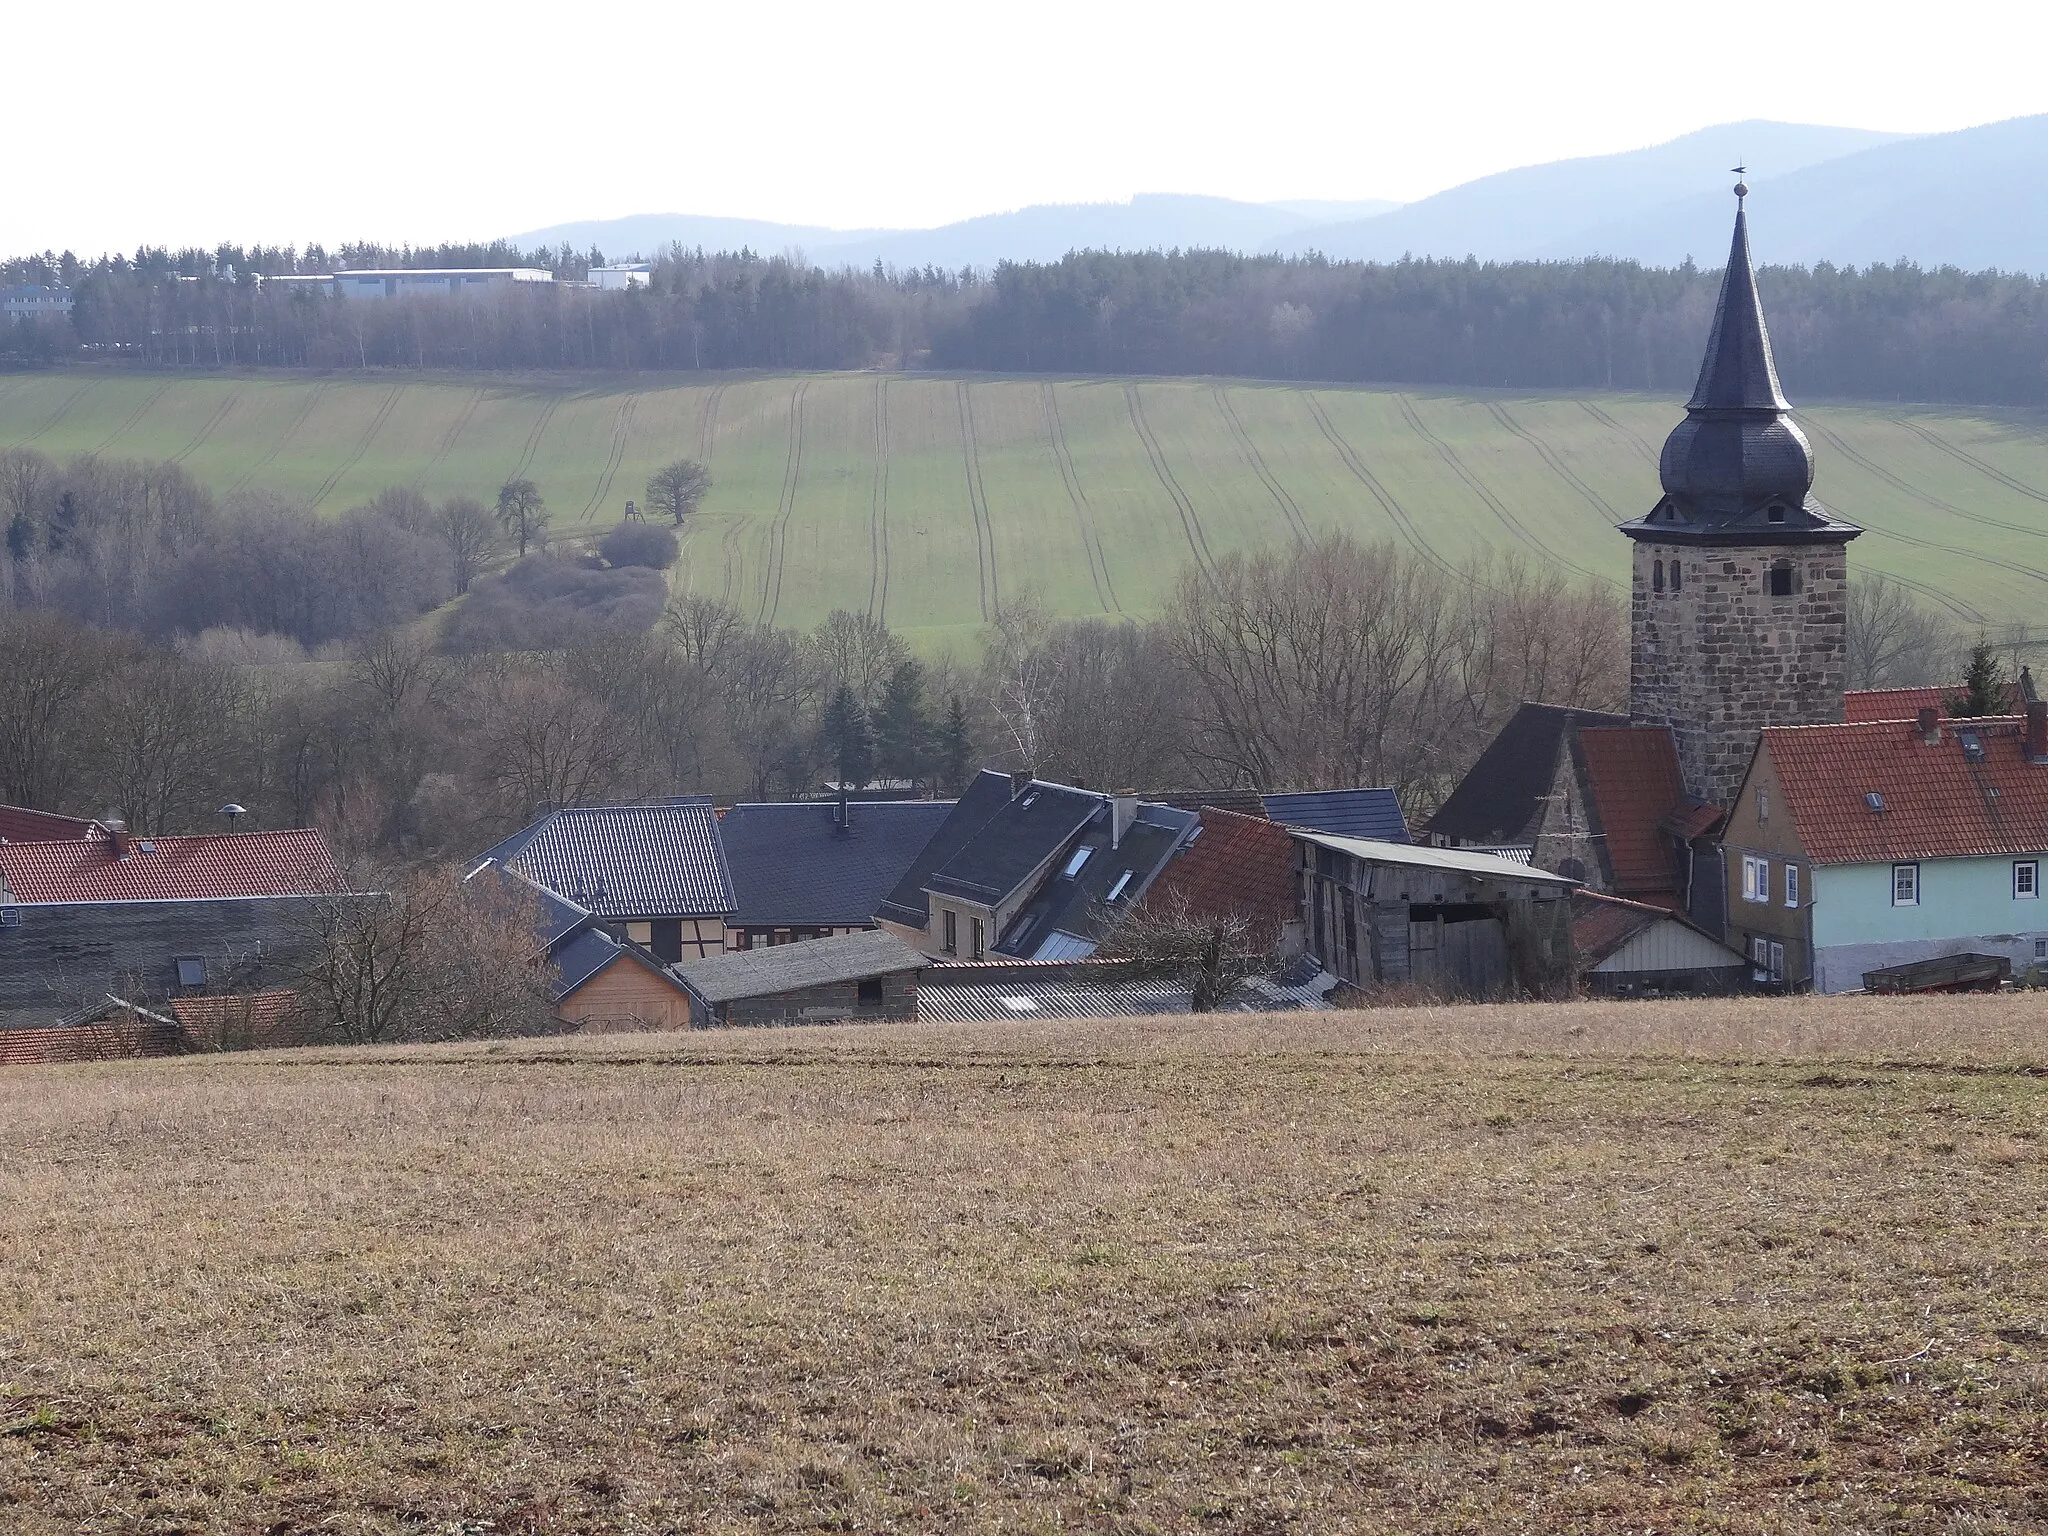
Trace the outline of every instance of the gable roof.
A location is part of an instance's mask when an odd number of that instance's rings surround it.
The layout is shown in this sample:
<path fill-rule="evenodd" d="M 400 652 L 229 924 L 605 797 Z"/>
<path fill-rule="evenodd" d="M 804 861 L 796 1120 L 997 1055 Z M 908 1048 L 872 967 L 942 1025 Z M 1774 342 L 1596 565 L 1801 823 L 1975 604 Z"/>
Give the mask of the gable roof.
<path fill-rule="evenodd" d="M 1143 801 L 1167 805 L 1179 809 L 1194 811 L 1212 807 L 1266 820 L 1269 815 L 1264 797 L 1259 791 L 1250 789 L 1180 790 L 1146 791 L 1139 796 Z"/>
<path fill-rule="evenodd" d="M 732 952 L 672 967 L 671 972 L 693 996 L 712 1004 L 882 976 L 927 967 L 929 959 L 886 932 L 872 931 Z"/>
<path fill-rule="evenodd" d="M 602 918 L 701 917 L 728 915 L 738 906 L 709 797 L 693 796 L 648 803 L 566 808 L 549 813 L 481 856 L 498 861 Z"/>
<path fill-rule="evenodd" d="M 1674 844 L 1659 825 L 1686 799 L 1672 732 L 1664 726 L 1583 727 L 1578 734 L 1590 794 L 1599 820 L 1615 890 L 1619 893 L 1676 892 L 1679 880 Z"/>
<path fill-rule="evenodd" d="M 344 889 L 320 832 L 311 829 L 127 839 L 125 853 L 113 837 L 96 828 L 91 836 L 60 841 L 0 843 L 0 881 L 15 903 L 111 903 L 145 901 L 189 901 L 330 894 Z"/>
<path fill-rule="evenodd" d="M 1804 854 L 1821 865 L 2048 852 L 2048 764 L 2029 763 L 2024 752 L 2024 721 L 2016 716 L 1944 724 L 1935 743 L 1924 742 L 1914 723 L 1897 721 L 1764 729 L 1758 753 L 1767 753 Z M 1965 749 L 1971 738 L 1982 745 L 1982 760 L 1972 762 Z M 1883 809 L 1873 809 L 1865 797 L 1876 794 Z"/>
<path fill-rule="evenodd" d="M 863 801 L 849 803 L 846 832 L 840 830 L 838 805 L 827 802 L 752 803 L 730 806 L 717 823 L 738 904 L 728 921 L 742 927 L 867 925 L 955 809 L 953 801 Z"/>
<path fill-rule="evenodd" d="M 1526 702 L 1520 706 L 1424 828 L 1430 834 L 1472 844 L 1507 845 L 1531 843 L 1554 778 L 1560 744 L 1569 726 L 1624 727 L 1630 723 L 1626 717 L 1594 711 Z"/>
<path fill-rule="evenodd" d="M 877 907 L 876 915 L 920 930 L 929 923 L 929 904 L 925 887 L 929 876 L 961 850 L 1011 798 L 1012 784 L 1008 774 L 989 770 L 980 771 L 888 895 Z"/>
<path fill-rule="evenodd" d="M 1570 887 L 1577 881 L 1518 861 L 1471 849 L 1453 849 L 1391 843 L 1292 829 L 1289 836 L 1366 861 L 1408 867 L 1441 869 L 1519 883 Z"/>
<path fill-rule="evenodd" d="M 245 1030 L 258 1039 L 274 1039 L 282 1034 L 281 1026 L 291 1021 L 299 1000 L 297 992 L 287 989 L 271 989 L 252 993 L 173 997 L 168 1004 L 171 1012 L 186 1030 L 217 1038 L 223 1030 Z"/>
<path fill-rule="evenodd" d="M 1921 708 L 1933 708 L 1942 719 L 1951 718 L 1950 701 L 1961 697 L 1968 691 L 1961 683 L 1953 686 L 1936 686 L 1846 691 L 1843 696 L 1845 723 L 1895 720 L 1915 720 Z M 2026 688 L 2021 682 L 2010 682 L 2003 687 L 2002 707 L 2016 713 L 2023 711 L 2026 700 Z"/>
<path fill-rule="evenodd" d="M 92 821 L 25 807 L 0 805 L 0 841 L 57 841 L 83 838 L 89 835 L 95 825 Z"/>
<path fill-rule="evenodd" d="M 1071 862 L 1052 872 L 992 947 L 995 953 L 1046 960 L 1088 957 L 1125 911 L 1144 898 L 1158 874 L 1199 825 L 1197 814 L 1161 805 L 1140 803 L 1120 842 L 1111 847 L 1112 825 L 1107 802 L 1097 804 L 1068 858 L 1087 854 L 1080 868 L 1069 876 Z"/>
<path fill-rule="evenodd" d="M 1108 805 L 1107 798 L 1091 792 L 1033 780 L 1013 799 L 1001 806 L 969 839 L 924 881 L 926 890 L 992 907 L 1001 903 Z"/>
<path fill-rule="evenodd" d="M 1310 792 L 1268 793 L 1263 797 L 1268 816 L 1275 821 L 1336 834 L 1403 843 L 1412 840 L 1394 791 L 1390 788 L 1360 787 Z"/>
<path fill-rule="evenodd" d="M 1581 971 L 1593 969 L 1625 946 L 1632 939 L 1661 922 L 1673 922 L 1727 951 L 1729 965 L 1742 964 L 1744 958 L 1685 915 L 1659 906 L 1581 889 L 1572 893 L 1571 904 L 1574 952 Z"/>
<path fill-rule="evenodd" d="M 1275 928 L 1298 915 L 1297 849 L 1293 838 L 1276 823 L 1213 807 L 1200 810 L 1200 834 L 1170 861 L 1145 898 L 1149 907 L 1184 902 L 1189 913 L 1209 917 L 1242 915 Z"/>

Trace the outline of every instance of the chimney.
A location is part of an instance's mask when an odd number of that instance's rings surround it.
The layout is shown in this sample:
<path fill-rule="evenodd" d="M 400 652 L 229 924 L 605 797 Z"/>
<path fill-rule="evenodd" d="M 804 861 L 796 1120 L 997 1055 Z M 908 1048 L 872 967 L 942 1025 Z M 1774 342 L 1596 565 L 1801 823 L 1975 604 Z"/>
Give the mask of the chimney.
<path fill-rule="evenodd" d="M 2028 761 L 2037 764 L 2048 762 L 2048 701 L 2029 700 L 2026 705 L 2025 753 Z"/>
<path fill-rule="evenodd" d="M 1033 781 L 1034 776 L 1029 770 L 1015 770 L 1009 774 L 1012 799 L 1015 799 L 1026 791 Z"/>
<path fill-rule="evenodd" d="M 843 837 L 850 836 L 850 818 L 848 792 L 847 787 L 843 780 L 839 783 L 835 822 L 836 835 Z"/>
<path fill-rule="evenodd" d="M 1938 745 L 1941 739 L 1939 711 L 1935 707 L 1925 706 L 1918 710 L 1918 730 L 1923 742 L 1928 745 Z"/>
<path fill-rule="evenodd" d="M 1117 795 L 1111 797 L 1112 817 L 1112 850 L 1119 848 L 1135 818 L 1139 801 L 1134 795 Z"/>
<path fill-rule="evenodd" d="M 124 821 L 117 817 L 108 817 L 101 820 L 100 825 L 107 834 L 110 840 L 114 857 L 118 860 L 126 858 L 131 851 L 132 841 Z"/>

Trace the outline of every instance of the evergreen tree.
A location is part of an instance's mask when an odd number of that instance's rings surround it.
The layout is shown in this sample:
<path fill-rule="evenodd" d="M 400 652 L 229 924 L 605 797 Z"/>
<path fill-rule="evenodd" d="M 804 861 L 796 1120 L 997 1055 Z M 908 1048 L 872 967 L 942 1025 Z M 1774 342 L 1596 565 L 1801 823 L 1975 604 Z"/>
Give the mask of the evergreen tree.
<path fill-rule="evenodd" d="M 937 750 L 937 771 L 941 786 L 948 792 L 957 793 L 964 789 L 972 758 L 972 745 L 967 718 L 959 694 L 950 695 L 945 721 L 940 729 Z"/>
<path fill-rule="evenodd" d="M 822 745 L 840 784 L 855 788 L 868 784 L 874 775 L 873 747 L 866 713 L 859 699 L 848 686 L 842 684 L 833 694 L 826 705 L 821 728 Z"/>
<path fill-rule="evenodd" d="M 1966 673 L 1963 696 L 1950 700 L 1949 711 L 1954 718 L 1981 718 L 2007 712 L 2009 691 L 1994 646 L 1981 640 L 1972 649 Z"/>
<path fill-rule="evenodd" d="M 923 665 L 913 659 L 903 661 L 892 670 L 872 720 L 876 764 L 883 777 L 919 778 L 926 772 L 933 732 L 924 693 L 925 682 Z"/>

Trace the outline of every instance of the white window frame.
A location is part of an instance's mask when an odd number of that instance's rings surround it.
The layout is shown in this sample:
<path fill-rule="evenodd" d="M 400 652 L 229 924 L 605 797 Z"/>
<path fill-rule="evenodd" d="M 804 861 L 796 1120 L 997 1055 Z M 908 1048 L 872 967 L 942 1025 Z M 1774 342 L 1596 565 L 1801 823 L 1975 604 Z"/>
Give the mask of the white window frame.
<path fill-rule="evenodd" d="M 2039 860 L 2016 860 L 2013 864 L 2013 896 L 2016 900 L 2039 899 Z"/>
<path fill-rule="evenodd" d="M 1090 845 L 1082 845 L 1074 850 L 1063 868 L 1062 874 L 1063 878 L 1074 879 L 1087 864 L 1095 849 Z"/>
<path fill-rule="evenodd" d="M 1770 859 L 1766 856 L 1744 854 L 1743 859 L 1742 900 L 1752 903 L 1767 903 L 1770 898 Z"/>
<path fill-rule="evenodd" d="M 1921 904 L 1920 865 L 1916 863 L 1896 863 L 1891 866 L 1891 904 L 1895 907 L 1915 907 Z"/>
<path fill-rule="evenodd" d="M 1800 869 L 1796 864 L 1788 861 L 1784 867 L 1785 883 L 1784 905 L 1789 909 L 1797 909 L 1800 903 Z"/>
<path fill-rule="evenodd" d="M 1770 977 L 1773 981 L 1782 982 L 1784 978 L 1785 960 L 1785 945 L 1778 941 L 1771 941 L 1768 950 L 1768 966 Z"/>

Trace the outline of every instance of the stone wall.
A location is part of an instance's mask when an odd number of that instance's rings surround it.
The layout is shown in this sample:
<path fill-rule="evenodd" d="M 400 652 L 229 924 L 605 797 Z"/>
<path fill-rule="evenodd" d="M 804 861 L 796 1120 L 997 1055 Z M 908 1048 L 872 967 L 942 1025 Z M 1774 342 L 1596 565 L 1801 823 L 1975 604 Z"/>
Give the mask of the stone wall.
<path fill-rule="evenodd" d="M 1846 658 L 1846 544 L 1739 547 L 1677 546 L 1637 540 L 1634 551 L 1630 714 L 1636 723 L 1671 726 L 1687 790 L 1718 805 L 1731 806 L 1763 726 L 1840 722 Z M 1774 598 L 1765 589 L 1769 570 L 1779 561 L 1789 561 L 1795 582 L 1792 595 Z M 1682 563 L 1683 582 L 1672 591 L 1668 573 L 1674 560 Z M 1655 590 L 1654 562 L 1663 561 L 1667 574 L 1663 592 Z"/>

